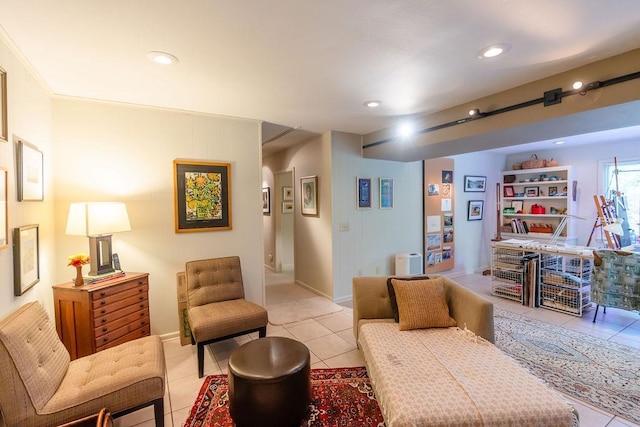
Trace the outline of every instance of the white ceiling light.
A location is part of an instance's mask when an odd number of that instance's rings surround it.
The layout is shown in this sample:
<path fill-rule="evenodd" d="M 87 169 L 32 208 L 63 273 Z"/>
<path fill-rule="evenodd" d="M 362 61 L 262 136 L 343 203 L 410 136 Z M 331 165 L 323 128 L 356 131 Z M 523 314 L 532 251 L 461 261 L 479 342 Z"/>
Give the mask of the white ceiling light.
<path fill-rule="evenodd" d="M 557 145 L 561 145 L 565 143 L 565 141 L 561 140 L 559 141 L 555 141 L 554 144 Z"/>
<path fill-rule="evenodd" d="M 497 44 L 486 47 L 477 52 L 476 56 L 480 59 L 488 58 L 492 58 L 500 55 L 506 52 L 510 49 L 510 45 L 506 43 Z"/>
<path fill-rule="evenodd" d="M 408 122 L 404 122 L 406 123 L 401 124 L 399 128 L 399 136 L 402 138 L 407 138 L 411 136 L 415 133 L 415 127 L 412 123 Z"/>
<path fill-rule="evenodd" d="M 168 53 L 159 51 L 151 51 L 146 54 L 146 56 L 148 59 L 156 63 L 163 65 L 169 65 L 178 62 L 178 58 Z"/>
<path fill-rule="evenodd" d="M 377 100 L 369 100 L 371 101 L 366 101 L 363 105 L 369 108 L 375 108 L 381 105 L 381 101 Z"/>
<path fill-rule="evenodd" d="M 573 89 L 576 90 L 581 89 L 583 86 L 583 82 L 581 81 L 575 81 L 572 85 Z"/>

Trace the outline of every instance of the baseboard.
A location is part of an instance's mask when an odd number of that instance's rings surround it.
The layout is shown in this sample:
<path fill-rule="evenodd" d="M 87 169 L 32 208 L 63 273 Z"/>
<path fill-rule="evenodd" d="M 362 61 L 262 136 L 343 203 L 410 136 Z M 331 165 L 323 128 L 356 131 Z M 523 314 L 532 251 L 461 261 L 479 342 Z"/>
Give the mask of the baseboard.
<path fill-rule="evenodd" d="M 179 338 L 180 334 L 179 335 L 179 331 L 176 331 L 165 334 L 159 335 L 162 341 L 166 341 Z"/>
<path fill-rule="evenodd" d="M 320 296 L 322 296 L 329 299 L 333 301 L 332 297 L 318 290 L 299 280 L 296 280 L 295 283 L 316 294 Z"/>

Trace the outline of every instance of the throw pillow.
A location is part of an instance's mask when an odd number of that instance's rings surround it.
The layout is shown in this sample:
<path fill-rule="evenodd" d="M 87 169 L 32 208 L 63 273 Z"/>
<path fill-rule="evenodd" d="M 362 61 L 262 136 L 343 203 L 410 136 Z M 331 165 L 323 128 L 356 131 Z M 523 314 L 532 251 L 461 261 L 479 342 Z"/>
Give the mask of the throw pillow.
<path fill-rule="evenodd" d="M 437 279 L 420 280 L 412 282 L 400 280 L 392 280 L 393 285 L 398 305 L 399 319 L 399 330 L 406 330 L 439 327 L 447 327 L 456 326 L 456 320 L 450 317 L 445 295 L 442 277 Z"/>
<path fill-rule="evenodd" d="M 401 280 L 405 281 L 424 280 L 430 278 L 427 276 L 412 276 L 408 277 L 391 277 L 387 279 L 387 287 L 395 322 L 398 323 L 399 321 L 398 308 L 396 296 L 392 283 L 392 280 Z"/>

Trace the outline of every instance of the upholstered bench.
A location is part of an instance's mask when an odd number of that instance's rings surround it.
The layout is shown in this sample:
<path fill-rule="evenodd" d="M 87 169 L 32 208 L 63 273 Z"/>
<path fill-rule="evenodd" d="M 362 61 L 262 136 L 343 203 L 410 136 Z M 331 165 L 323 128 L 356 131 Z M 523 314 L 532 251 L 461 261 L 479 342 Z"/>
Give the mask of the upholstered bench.
<path fill-rule="evenodd" d="M 63 424 L 97 413 L 103 408 L 108 408 L 115 418 L 153 404 L 156 426 L 164 426 L 163 402 L 165 379 L 165 363 L 162 342 L 158 336 L 149 336 L 132 341 L 71 361 L 69 353 L 59 338 L 52 321 L 39 303 L 33 302 L 23 306 L 0 322 L 0 408 L 7 426 L 50 426 Z"/>
<path fill-rule="evenodd" d="M 281 337 L 266 337 L 245 344 L 233 352 L 228 361 L 229 395 L 229 412 L 238 427 L 250 426 L 275 427 L 297 426 L 306 415 L 311 398 L 310 375 L 310 353 L 305 345 L 292 339 Z"/>

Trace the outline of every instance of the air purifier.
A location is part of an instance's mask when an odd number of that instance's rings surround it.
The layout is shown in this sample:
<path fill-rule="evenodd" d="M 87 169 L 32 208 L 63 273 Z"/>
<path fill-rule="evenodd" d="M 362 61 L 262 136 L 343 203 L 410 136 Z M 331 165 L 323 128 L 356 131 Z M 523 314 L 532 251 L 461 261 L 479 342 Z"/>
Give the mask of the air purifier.
<path fill-rule="evenodd" d="M 396 255 L 395 260 L 395 275 L 418 275 L 423 273 L 423 268 L 422 255 L 418 253 L 402 253 Z"/>

